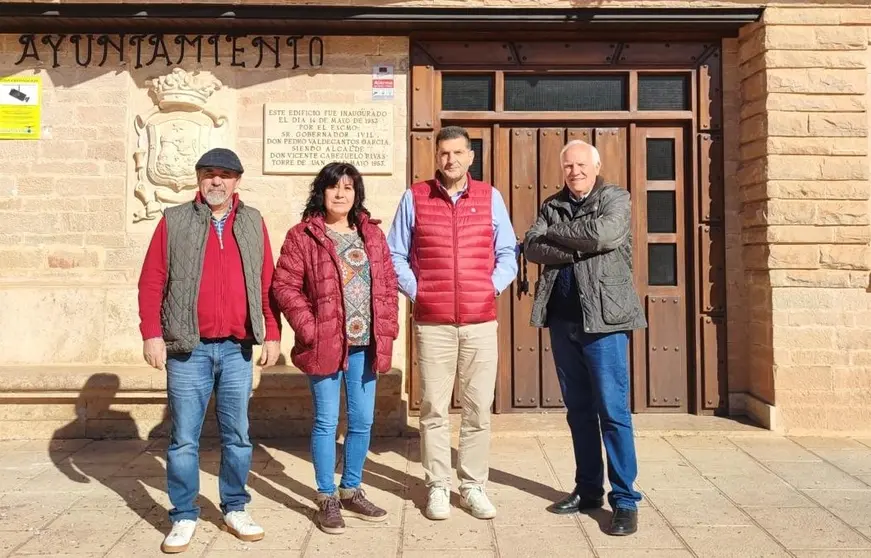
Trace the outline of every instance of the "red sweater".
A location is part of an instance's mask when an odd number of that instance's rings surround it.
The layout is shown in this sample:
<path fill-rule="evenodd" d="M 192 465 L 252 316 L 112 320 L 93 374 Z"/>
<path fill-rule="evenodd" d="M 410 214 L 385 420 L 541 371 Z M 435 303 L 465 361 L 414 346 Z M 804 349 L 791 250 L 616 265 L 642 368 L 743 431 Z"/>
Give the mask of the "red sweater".
<path fill-rule="evenodd" d="M 223 231 L 223 250 L 213 223 L 210 223 L 197 306 L 200 338 L 233 337 L 240 340 L 253 340 L 253 334 L 249 317 L 246 290 L 241 256 L 232 229 L 238 202 L 234 199 L 233 208 L 225 223 Z M 145 257 L 139 281 L 139 299 L 140 329 L 143 339 L 163 336 L 160 317 L 164 288 L 167 278 L 167 230 L 165 218 L 161 218 L 156 229 Z M 263 316 L 252 319 L 265 319 L 265 340 L 270 341 L 280 341 L 280 311 L 275 300 L 270 294 L 274 265 L 268 234 L 264 222 L 263 227 L 264 251 L 264 262 L 261 275 Z"/>

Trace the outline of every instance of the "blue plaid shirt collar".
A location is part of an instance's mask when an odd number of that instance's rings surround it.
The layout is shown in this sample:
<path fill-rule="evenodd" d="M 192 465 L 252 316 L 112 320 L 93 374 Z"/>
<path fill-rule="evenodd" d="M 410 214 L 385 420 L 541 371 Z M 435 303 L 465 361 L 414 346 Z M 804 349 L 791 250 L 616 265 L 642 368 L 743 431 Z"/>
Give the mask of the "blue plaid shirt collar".
<path fill-rule="evenodd" d="M 233 205 L 232 201 L 226 212 L 220 219 L 216 219 L 214 215 L 212 215 L 211 219 L 214 226 L 222 248 L 223 248 L 223 233 L 224 227 L 230 215 L 233 210 Z"/>

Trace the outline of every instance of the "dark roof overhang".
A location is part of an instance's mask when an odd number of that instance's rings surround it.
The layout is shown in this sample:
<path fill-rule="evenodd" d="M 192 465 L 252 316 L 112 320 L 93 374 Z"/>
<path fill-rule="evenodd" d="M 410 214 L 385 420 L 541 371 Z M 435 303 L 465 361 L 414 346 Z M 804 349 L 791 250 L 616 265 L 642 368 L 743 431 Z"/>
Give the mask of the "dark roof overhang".
<path fill-rule="evenodd" d="M 471 31 L 480 32 L 603 32 L 631 29 L 648 32 L 702 32 L 724 36 L 734 36 L 742 25 L 758 21 L 763 11 L 762 7 L 730 9 L 693 8 L 573 8 L 569 9 L 453 7 L 446 8 L 375 6 L 368 7 L 293 5 L 265 5 L 252 2 L 227 4 L 145 3 L 92 3 L 66 2 L 52 3 L 30 2 L 5 2 L 0 5 L 0 33 L 41 33 L 60 32 L 93 33 L 142 32 L 181 33 L 246 33 L 342 35 L 406 35 L 410 34 Z"/>

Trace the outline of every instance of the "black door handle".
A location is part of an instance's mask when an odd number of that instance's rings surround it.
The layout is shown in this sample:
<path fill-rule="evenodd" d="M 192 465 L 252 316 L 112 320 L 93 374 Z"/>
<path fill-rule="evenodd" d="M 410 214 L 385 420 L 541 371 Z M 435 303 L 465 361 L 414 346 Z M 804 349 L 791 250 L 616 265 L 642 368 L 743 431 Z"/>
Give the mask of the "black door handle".
<path fill-rule="evenodd" d="M 518 260 L 518 298 L 524 294 L 529 294 L 528 268 L 528 263 L 525 256 L 522 242 L 516 245 L 516 252 Z"/>

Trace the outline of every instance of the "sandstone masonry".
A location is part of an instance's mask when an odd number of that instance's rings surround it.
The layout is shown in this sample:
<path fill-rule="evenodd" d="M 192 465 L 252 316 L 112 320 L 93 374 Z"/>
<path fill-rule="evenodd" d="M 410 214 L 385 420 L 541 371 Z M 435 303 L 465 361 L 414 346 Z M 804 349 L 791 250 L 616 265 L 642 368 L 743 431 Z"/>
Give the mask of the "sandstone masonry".
<path fill-rule="evenodd" d="M 730 319 L 730 354 L 730 378 L 739 382 L 753 399 L 776 408 L 750 404 L 759 419 L 785 431 L 864 429 L 871 402 L 871 370 L 867 366 L 871 327 L 869 198 L 871 193 L 868 132 L 869 70 L 871 66 L 867 10 L 802 7 L 768 7 L 762 22 L 744 29 L 738 42 L 741 89 L 739 166 L 735 193 L 740 201 L 742 269 L 747 282 L 741 297 L 744 327 L 735 332 L 736 318 Z"/>
<path fill-rule="evenodd" d="M 726 256 L 728 386 L 732 413 L 747 414 L 766 426 L 789 433 L 869 431 L 871 408 L 871 13 L 866 0 L 827 2 L 749 2 L 745 0 L 602 0 L 596 8 L 693 8 L 766 6 L 763 19 L 722 42 Z M 117 66 L 77 68 L 68 49 L 62 65 L 15 66 L 21 48 L 16 35 L 1 35 L 0 67 L 5 75 L 41 75 L 44 83 L 43 121 L 51 127 L 41 141 L 0 141 L 0 331 L 0 437 L 49 437 L 59 429 L 70 436 L 145 436 L 164 427 L 164 378 L 143 366 L 136 314 L 136 280 L 154 222 L 133 225 L 129 219 L 135 173 L 130 152 L 137 139 L 131 122 L 153 105 L 146 83 L 170 68 Z M 228 116 L 230 141 L 248 167 L 240 192 L 245 200 L 263 211 L 276 254 L 286 230 L 298 220 L 311 177 L 262 176 L 262 104 L 269 102 L 369 102 L 372 64 L 391 63 L 395 69 L 395 174 L 367 179 L 368 206 L 387 228 L 407 179 L 408 37 L 328 37 L 324 38 L 330 66 L 319 72 L 283 68 L 268 72 L 223 64 L 216 68 L 184 67 L 209 72 L 224 84 L 209 101 Z M 305 433 L 311 404 L 301 376 L 287 365 L 259 374 L 252 424 L 258 435 L 273 435 L 279 421 L 288 433 Z M 393 360 L 397 371 L 379 387 L 378 428 L 393 433 L 405 413 L 406 344 L 398 342 Z M 575 0 L 467 0 L 462 6 L 579 8 Z M 390 1 L 391 6 L 457 7 L 451 0 Z M 384 5 L 376 1 L 320 0 L 323 5 Z M 293 335 L 287 327 L 282 349 L 288 353 Z"/>

